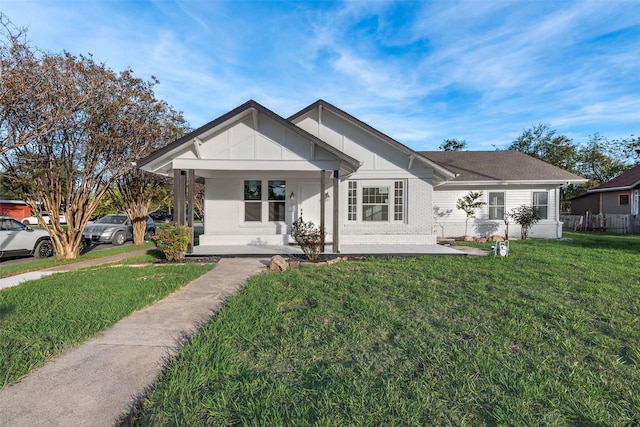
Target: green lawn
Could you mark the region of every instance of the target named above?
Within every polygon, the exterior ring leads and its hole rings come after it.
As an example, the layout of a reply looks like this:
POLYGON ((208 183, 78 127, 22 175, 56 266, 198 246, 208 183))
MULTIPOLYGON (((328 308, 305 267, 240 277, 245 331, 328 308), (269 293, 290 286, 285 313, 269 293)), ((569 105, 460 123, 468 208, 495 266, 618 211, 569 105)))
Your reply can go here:
POLYGON ((61 265, 71 264, 83 261, 124 253, 145 249, 150 250, 155 250, 155 245, 151 242, 147 242, 141 245, 133 245, 127 244, 123 246, 113 247, 106 249, 91 251, 81 255, 77 258, 73 260, 61 260, 54 257, 45 259, 34 259, 24 263, 9 265, 4 265, 0 264, 0 278, 7 277, 32 271, 36 271, 61 265))
MULTIPOLYGON (((105 329, 134 311, 156 302, 213 268, 213 264, 187 265, 160 264, 143 267, 103 266, 56 274, 0 291, 0 387, 16 381, 28 372, 100 331, 105 329)), ((139 262, 148 262, 154 259, 153 254, 135 258, 139 262)))
POLYGON ((345 262, 323 267, 305 266, 280 273, 256 276, 168 365, 160 380, 125 422, 137 425, 316 425, 320 426, 373 425, 528 425, 590 425, 619 426, 640 424, 640 237, 566 233, 573 240, 512 242, 509 258, 439 257, 395 258, 345 262))

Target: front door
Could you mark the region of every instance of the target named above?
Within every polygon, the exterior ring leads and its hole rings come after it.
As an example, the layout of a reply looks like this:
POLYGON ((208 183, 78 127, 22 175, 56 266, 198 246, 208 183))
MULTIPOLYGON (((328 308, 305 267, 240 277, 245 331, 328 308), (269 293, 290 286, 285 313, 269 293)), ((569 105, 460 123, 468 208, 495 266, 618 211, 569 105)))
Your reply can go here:
POLYGON ((311 221, 319 227, 321 218, 320 211, 320 184, 316 182, 306 182, 300 183, 298 191, 297 204, 298 208, 294 218, 297 219, 301 213, 304 221, 311 221))

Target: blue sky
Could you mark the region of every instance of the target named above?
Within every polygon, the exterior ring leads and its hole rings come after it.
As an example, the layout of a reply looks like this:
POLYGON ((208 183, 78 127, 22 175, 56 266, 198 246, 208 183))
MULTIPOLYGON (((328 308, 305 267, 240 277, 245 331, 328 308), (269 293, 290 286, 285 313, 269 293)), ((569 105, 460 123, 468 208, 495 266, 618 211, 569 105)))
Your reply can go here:
POLYGON ((445 138, 465 139, 473 150, 504 148, 527 128, 543 122, 580 144, 596 133, 611 139, 640 134, 640 1, 402 1, 304 2, 282 1, 130 1, 0 0, 0 9, 17 27, 28 27, 29 40, 41 49, 54 52, 89 53, 116 71, 132 68, 136 76, 147 79, 155 75, 160 81, 155 94, 183 113, 192 127, 201 126, 252 98, 285 118, 320 98, 324 99, 416 150, 436 150, 445 138))

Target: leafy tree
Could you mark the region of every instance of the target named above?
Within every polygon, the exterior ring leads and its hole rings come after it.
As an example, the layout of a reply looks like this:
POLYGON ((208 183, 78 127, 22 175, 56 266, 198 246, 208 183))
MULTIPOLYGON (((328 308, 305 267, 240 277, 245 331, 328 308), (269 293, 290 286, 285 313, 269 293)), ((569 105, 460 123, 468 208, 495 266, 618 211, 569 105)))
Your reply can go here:
POLYGON ((533 225, 535 225, 540 219, 538 211, 536 207, 528 205, 523 205, 517 208, 513 208, 510 212, 509 215, 515 222, 521 226, 521 234, 522 240, 526 240, 528 236, 529 231, 533 225))
MULTIPOLYGON (((117 73, 85 56, 75 57, 65 52, 61 54, 44 54, 31 65, 33 74, 44 71, 46 84, 40 88, 47 96, 41 110, 65 111, 64 119, 58 119, 46 133, 29 135, 21 146, 14 145, 0 156, 0 166, 23 195, 24 199, 34 211, 39 201, 45 210, 54 213, 63 208, 68 224, 65 229, 60 225, 57 215, 51 215, 51 225, 44 224, 40 217, 40 223, 50 234, 57 256, 63 259, 71 259, 78 256, 82 237, 82 231, 111 185, 120 177, 133 169, 132 162, 141 157, 153 139, 145 137, 149 129, 148 112, 163 104, 155 99, 152 88, 158 82, 145 82, 133 76, 130 70, 117 73)), ((29 116, 22 119, 25 124, 34 118, 29 116)))
POLYGON ((629 167, 619 157, 620 152, 615 152, 611 149, 612 145, 607 139, 597 134, 591 135, 588 142, 578 150, 578 159, 577 172, 582 176, 588 179, 592 182, 592 187, 608 181, 625 171, 629 167))
POLYGON ((461 151, 466 148, 467 148, 467 144, 466 140, 451 139, 447 139, 443 141, 443 142, 439 147, 440 150, 447 151, 461 151))
POLYGON ((568 171, 575 172, 577 161, 577 145, 569 138, 563 135, 557 135, 555 130, 550 129, 549 125, 540 123, 525 131, 506 148, 513 150, 519 151, 568 171))
POLYGON ((621 156, 623 161, 631 166, 635 165, 640 164, 640 136, 634 136, 633 133, 630 137, 612 141, 613 149, 617 151, 621 156))
POLYGON ((475 211, 487 203, 479 200, 483 197, 483 192, 475 192, 471 191, 466 195, 458 200, 456 205, 457 209, 464 211, 466 215, 465 224, 465 236, 468 235, 468 220, 475 215, 475 211))

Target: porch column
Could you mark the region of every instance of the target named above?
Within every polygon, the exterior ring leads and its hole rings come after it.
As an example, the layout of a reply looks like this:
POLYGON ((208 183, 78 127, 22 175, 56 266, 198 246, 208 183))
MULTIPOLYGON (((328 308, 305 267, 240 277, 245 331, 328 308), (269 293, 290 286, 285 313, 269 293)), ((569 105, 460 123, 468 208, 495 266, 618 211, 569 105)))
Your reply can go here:
POLYGON ((339 170, 334 170, 333 179, 333 244, 332 249, 333 253, 340 253, 339 246, 339 186, 340 182, 339 175, 339 170))
POLYGON ((185 171, 178 169, 174 169, 174 179, 173 186, 174 206, 173 219, 177 224, 181 225, 185 225, 185 190, 186 180, 185 171))
MULTIPOLYGON (((326 183, 325 170, 321 170, 320 181, 320 228, 326 236, 325 217, 325 199, 324 195, 326 191, 326 183)), ((325 240, 323 235, 322 245, 320 249, 322 254, 325 252, 325 240)))
POLYGON ((187 226, 191 228, 191 236, 190 241, 187 247, 186 253, 193 254, 194 238, 194 205, 195 195, 194 197, 195 189, 195 172, 193 169, 189 169, 187 175, 188 204, 187 219, 187 226))

